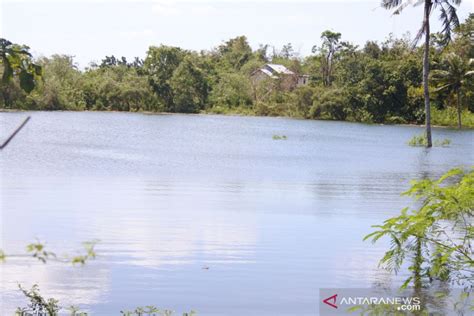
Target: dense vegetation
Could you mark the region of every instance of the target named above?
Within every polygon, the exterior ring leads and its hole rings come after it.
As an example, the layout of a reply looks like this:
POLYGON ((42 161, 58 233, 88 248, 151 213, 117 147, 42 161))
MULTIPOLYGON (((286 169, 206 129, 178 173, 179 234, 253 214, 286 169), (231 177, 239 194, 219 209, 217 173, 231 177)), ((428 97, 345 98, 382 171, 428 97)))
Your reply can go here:
MULTIPOLYGON (((149 47, 144 60, 137 58, 132 61, 112 56, 105 57, 100 64, 92 64, 84 70, 79 70, 71 56, 59 55, 38 58, 34 63, 42 66, 42 78, 36 82, 36 87, 28 94, 21 89, 21 77, 1 84, 2 101, 0 108, 31 110, 96 110, 198 113, 203 112, 278 116, 380 123, 421 123, 424 119, 422 76, 422 48, 413 47, 413 40, 408 37, 396 38, 390 36, 382 43, 368 41, 362 48, 345 41, 340 33, 325 31, 322 35, 322 45, 313 47, 313 55, 303 58, 298 57, 290 44, 269 54, 269 45, 262 45, 258 50, 252 50, 245 37, 241 36, 230 40, 210 51, 195 52, 162 45, 149 47), (267 63, 281 63, 297 74, 309 74, 309 84, 291 89, 283 88, 281 80, 270 79, 254 84, 250 77, 252 72, 267 63)), ((431 68, 436 70, 437 80, 432 79, 431 104, 434 109, 433 124, 457 125, 457 106, 461 109, 465 124, 472 126, 474 106, 473 82, 468 76, 450 86, 449 82, 457 74, 448 75, 460 69, 453 69, 453 61, 467 73, 474 54, 472 35, 474 28, 474 13, 456 29, 453 41, 447 46, 443 46, 441 37, 432 33, 431 58, 431 68)), ((28 52, 27 47, 22 47, 23 51, 28 52)))

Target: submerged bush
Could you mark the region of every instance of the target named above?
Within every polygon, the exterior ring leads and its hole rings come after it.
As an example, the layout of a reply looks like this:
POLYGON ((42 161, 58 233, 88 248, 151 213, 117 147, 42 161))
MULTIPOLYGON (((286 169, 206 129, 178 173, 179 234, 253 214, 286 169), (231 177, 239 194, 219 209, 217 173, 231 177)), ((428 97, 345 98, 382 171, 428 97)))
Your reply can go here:
MULTIPOLYGON (((427 139, 426 134, 420 134, 422 135, 417 135, 413 136, 408 142, 408 145, 415 147, 426 147, 427 145, 427 139)), ((435 140, 433 144, 434 146, 441 147, 446 147, 450 145, 452 140, 448 139, 444 139, 442 140, 435 140)))

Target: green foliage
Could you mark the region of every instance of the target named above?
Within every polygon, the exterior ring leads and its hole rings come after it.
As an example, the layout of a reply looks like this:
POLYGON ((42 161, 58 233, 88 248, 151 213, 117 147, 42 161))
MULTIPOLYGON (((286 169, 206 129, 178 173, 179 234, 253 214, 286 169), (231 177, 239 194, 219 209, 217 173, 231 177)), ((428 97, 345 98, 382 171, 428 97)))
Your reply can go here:
MULTIPOLYGON (((42 315, 45 316, 59 316, 62 310, 67 311, 70 316, 87 316, 88 314, 80 310, 80 308, 76 306, 62 307, 57 299, 51 298, 47 299, 42 296, 38 285, 34 284, 31 289, 28 290, 19 285, 19 289, 28 300, 29 302, 25 308, 18 307, 14 316, 42 315)), ((131 311, 124 310, 120 311, 120 315, 125 316, 170 316, 174 314, 173 311, 166 309, 160 309, 152 305, 148 305, 150 306, 138 307, 131 311)), ((184 312, 181 316, 193 316, 197 314, 194 310, 189 312, 184 312)))
POLYGON ((158 111, 163 110, 159 99, 148 84, 147 78, 139 73, 137 69, 121 65, 87 70, 81 79, 81 88, 83 95, 83 101, 86 109, 94 110, 135 111, 158 111))
MULTIPOLYGON (((135 310, 131 311, 120 311, 121 316, 160 316, 158 315, 165 316, 170 316, 174 314, 174 312, 166 309, 162 310, 154 306, 150 305, 150 306, 141 307, 137 307, 135 310)), ((184 312, 181 316, 192 316, 196 315, 196 311, 192 311, 188 312, 184 312)))
MULTIPOLYGON (((427 145, 427 141, 426 134, 420 134, 422 135, 417 135, 413 136, 408 142, 408 145, 415 147, 426 147, 427 145)), ((451 144, 451 140, 447 139, 442 139, 444 140, 435 140, 434 142, 434 146, 441 147, 446 147, 450 145, 451 144)))
POLYGON ((345 120, 347 115, 345 110, 346 108, 345 106, 348 102, 348 97, 344 89, 325 89, 316 92, 313 97, 313 103, 309 111, 309 115, 311 118, 333 120, 345 120))
MULTIPOLYGON (((371 304, 367 306, 361 306, 357 305, 347 309, 347 313, 352 313, 356 312, 362 316, 368 315, 366 316, 383 316, 387 315, 396 316, 403 316, 407 315, 407 313, 398 309, 400 305, 394 304, 371 304)), ((422 313, 418 313, 421 315, 426 315, 422 313)))
POLYGON ((49 58, 42 58, 37 62, 42 66, 43 72, 43 82, 34 90, 32 94, 28 99, 32 107, 43 110, 85 110, 86 108, 82 89, 80 85, 81 73, 77 68, 71 56, 63 55, 54 55, 49 58))
POLYGON ((38 285, 34 284, 30 290, 26 290, 19 285, 19 289, 24 295, 30 301, 27 308, 18 308, 16 312, 16 316, 21 316, 28 315, 28 313, 32 313, 38 315, 57 316, 61 308, 59 305, 59 301, 53 298, 46 299, 40 295, 40 291, 38 285))
MULTIPOLYGON (((28 244, 26 247, 27 254, 36 259, 44 263, 50 260, 55 260, 59 261, 72 263, 73 265, 78 264, 85 264, 88 260, 95 259, 96 255, 95 248, 99 241, 99 240, 86 241, 82 243, 85 253, 72 257, 72 259, 64 259, 58 258, 54 252, 48 251, 46 249, 46 245, 38 240, 36 242, 28 244)), ((7 256, 4 251, 0 249, 0 263, 6 260, 7 256)), ((21 254, 9 254, 7 257, 12 258, 25 256, 21 254)))
POLYGON ((99 241, 97 240, 93 240, 91 241, 83 242, 83 246, 85 250, 85 254, 76 256, 71 259, 71 263, 74 265, 75 264, 79 264, 84 265, 87 261, 91 259, 95 259, 96 257, 95 247, 99 241))
POLYGON ((468 88, 473 88, 474 69, 472 70, 474 66, 474 60, 472 59, 468 61, 455 53, 448 53, 443 58, 438 69, 436 69, 431 72, 432 80, 437 86, 437 91, 445 91, 450 95, 455 94, 457 99, 458 123, 458 128, 462 128, 462 114, 464 106, 462 96, 468 88))
POLYGON ((412 283, 417 289, 436 280, 448 282, 472 288, 474 279, 474 259, 472 255, 472 250, 474 234, 473 218, 474 212, 474 168, 466 172, 455 168, 436 180, 429 179, 413 181, 410 189, 404 195, 412 197, 420 203, 420 208, 415 210, 403 209, 400 215, 386 220, 383 224, 373 226, 377 230, 365 236, 364 240, 371 239, 373 243, 385 236, 390 238, 390 248, 380 261, 380 265, 396 273, 407 259, 411 264, 409 268, 411 275, 401 287, 405 288, 412 283))
POLYGON ((49 258, 51 257, 55 258, 56 257, 55 253, 48 251, 45 250, 45 244, 42 243, 38 240, 37 242, 28 244, 26 248, 27 252, 29 253, 35 258, 44 263, 46 263, 49 258))
POLYGON ((421 146, 425 147, 427 143, 426 135, 424 134, 420 134, 422 135, 416 135, 411 138, 408 143, 408 145, 413 146, 421 146))
POLYGON ((79 307, 73 305, 69 307, 64 308, 68 311, 68 312, 70 316, 85 316, 89 315, 85 312, 82 312, 79 307))
MULTIPOLYGON (((452 107, 449 107, 445 109, 437 109, 432 106, 431 115, 433 125, 446 126, 452 126, 456 125, 458 112, 456 108, 452 107)), ((462 123, 465 128, 474 128, 474 113, 468 110, 469 109, 464 109, 461 114, 462 119, 462 123)))
MULTIPOLYGON (((332 31, 326 31, 321 34, 322 46, 314 46, 313 55, 304 58, 298 57, 290 43, 278 51, 269 52, 269 45, 262 45, 253 52, 245 36, 239 36, 226 41, 211 51, 193 52, 170 46, 150 46, 144 60, 137 58, 130 62, 125 57, 106 56, 99 65, 92 65, 84 70, 78 69, 71 56, 55 55, 35 61, 41 67, 43 80, 36 83, 30 94, 26 94, 21 87, 27 77, 11 76, 10 66, 3 66, 2 75, 11 78, 0 86, 3 97, 3 108, 13 108, 26 110, 77 110, 179 112, 189 113, 208 112, 212 113, 294 117, 315 119, 342 120, 367 123, 418 124, 424 122, 424 91, 422 85, 422 48, 413 48, 413 39, 388 37, 383 43, 369 41, 361 48, 342 40, 342 34, 332 31), (282 64, 297 75, 256 80, 251 75, 267 63, 282 64), (309 75, 309 85, 294 86, 298 75, 309 75)), ((461 118, 464 126, 474 127, 474 91, 470 72, 473 55, 471 36, 473 23, 471 14, 453 33, 453 41, 446 47, 439 46, 436 35, 430 55, 433 61, 433 85, 430 89, 432 102, 432 121, 434 125, 456 126, 458 121, 455 108, 457 96, 461 96, 461 118), (457 93, 452 89, 459 86, 463 87, 457 93)), ((12 44, 4 46, 16 52, 33 65, 27 49, 12 44)))
POLYGON ((216 52, 220 63, 223 68, 228 70, 232 69, 239 70, 252 58, 253 54, 252 50, 245 36, 240 36, 229 40, 223 44, 218 47, 216 52))
POLYGON ((15 108, 19 107, 17 102, 24 98, 25 93, 30 93, 35 87, 42 74, 42 68, 33 62, 32 57, 27 46, 20 46, 0 37, 0 68, 1 72, 0 89, 4 108, 15 108))
POLYGON ((212 91, 209 99, 212 106, 217 106, 226 108, 243 107, 251 107, 253 100, 252 91, 252 87, 248 76, 243 75, 239 73, 223 73, 218 82, 212 91))
POLYGON ((32 62, 31 54, 29 52, 29 47, 17 45, 12 43, 6 39, 0 38, 0 65, 2 65, 2 76, 1 83, 5 84, 12 80, 15 76, 19 78, 19 82, 21 89, 28 93, 32 91, 36 84, 36 80, 42 75, 42 70, 40 66, 32 62))
POLYGON ((187 53, 179 48, 161 45, 160 47, 153 46, 149 48, 144 63, 144 70, 147 74, 150 85, 163 104, 166 111, 173 111, 173 102, 174 94, 170 82, 176 69, 177 69, 184 57, 187 53))
POLYGON ((273 135, 272 138, 274 140, 287 140, 287 136, 285 135, 273 135))
POLYGON ((195 63, 192 56, 186 56, 173 73, 173 75, 168 84, 173 92, 172 106, 168 108, 171 112, 190 113, 196 113, 205 108, 208 94, 208 85, 206 81, 204 73, 195 63))

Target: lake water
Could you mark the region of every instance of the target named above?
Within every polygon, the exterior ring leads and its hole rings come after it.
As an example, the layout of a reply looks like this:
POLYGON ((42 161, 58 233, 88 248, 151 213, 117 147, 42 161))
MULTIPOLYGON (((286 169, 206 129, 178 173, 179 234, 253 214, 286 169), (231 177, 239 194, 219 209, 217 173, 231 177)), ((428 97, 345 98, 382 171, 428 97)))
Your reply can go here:
POLYGON ((38 238, 60 256, 76 254, 84 240, 100 239, 97 259, 81 267, 52 261, 45 265, 29 258, 10 258, 0 266, 0 315, 10 315, 15 308, 27 304, 17 288, 18 283, 28 287, 37 282, 45 296, 58 298, 62 305, 76 304, 94 315, 118 315, 120 310, 151 304, 181 312, 193 309, 200 315, 318 315, 319 288, 332 287, 400 286, 400 279, 377 269, 377 263, 387 245, 362 242, 363 236, 371 231, 370 226, 396 214, 412 201, 399 197, 411 178, 437 177, 452 167, 470 165, 474 162, 473 131, 434 129, 434 139, 447 138, 453 140, 450 148, 416 148, 406 145, 407 140, 423 131, 420 127, 367 125, 338 122, 267 118, 202 115, 152 115, 121 113, 32 112, 28 113, 0 113, 0 140, 4 139, 27 114, 32 116, 31 121, 0 154, 0 248, 11 254, 24 253, 25 245, 38 238), (287 140, 273 140, 272 135, 287 135, 287 140))

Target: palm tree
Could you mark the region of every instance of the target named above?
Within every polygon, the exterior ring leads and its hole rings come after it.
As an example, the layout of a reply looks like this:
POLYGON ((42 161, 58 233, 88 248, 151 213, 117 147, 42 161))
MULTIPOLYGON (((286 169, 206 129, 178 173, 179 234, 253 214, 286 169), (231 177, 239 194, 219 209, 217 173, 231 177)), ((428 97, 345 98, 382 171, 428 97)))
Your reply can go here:
POLYGON ((474 63, 474 59, 471 59, 468 63, 459 56, 454 53, 448 53, 443 60, 444 69, 433 70, 431 77, 433 81, 439 85, 437 89, 438 91, 443 90, 450 92, 454 92, 457 96, 458 128, 461 129, 462 125, 461 119, 462 107, 462 89, 466 84, 470 76, 474 75, 474 71, 469 69, 474 63))
POLYGON ((443 25, 442 33, 444 37, 443 41, 445 45, 451 40, 451 31, 459 25, 459 21, 456 12, 455 6, 459 6, 462 0, 382 0, 382 7, 386 9, 393 10, 393 14, 400 14, 407 6, 411 5, 416 6, 424 4, 424 15, 422 25, 415 39, 416 44, 423 35, 425 35, 423 62, 423 82, 425 105, 425 115, 426 129, 427 147, 432 147, 431 128, 431 116, 430 112, 429 87, 428 83, 429 77, 429 59, 430 37, 430 25, 429 20, 431 12, 436 9, 440 9, 440 19, 443 25))

